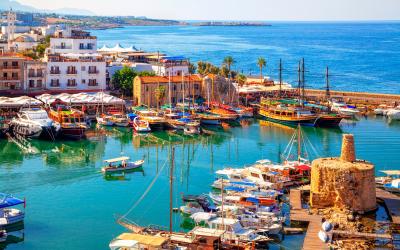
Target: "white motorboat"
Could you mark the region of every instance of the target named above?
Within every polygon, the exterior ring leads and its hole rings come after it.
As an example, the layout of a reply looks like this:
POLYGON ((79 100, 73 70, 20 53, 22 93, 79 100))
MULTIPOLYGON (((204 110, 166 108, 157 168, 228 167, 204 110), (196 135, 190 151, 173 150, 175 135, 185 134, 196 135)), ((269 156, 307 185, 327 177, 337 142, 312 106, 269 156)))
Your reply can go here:
POLYGON ((141 119, 138 115, 137 117, 135 117, 132 124, 135 131, 141 133, 150 132, 151 130, 150 125, 149 127, 149 122, 146 120, 141 119))
POLYGON ((359 113, 360 111, 353 106, 347 105, 345 102, 336 100, 332 100, 328 103, 330 103, 332 111, 338 112, 338 113, 342 115, 347 116, 353 117, 359 113))
POLYGON ((115 126, 122 127, 128 127, 129 125, 129 121, 127 117, 121 113, 113 113, 111 116, 111 120, 115 126))
POLYGON ((33 138, 46 137, 54 139, 59 132, 61 127, 59 123, 57 123, 50 119, 47 113, 44 109, 38 108, 30 108, 28 109, 22 109, 17 115, 17 117, 13 118, 10 123, 10 128, 14 134, 17 134, 29 138, 33 138))
POLYGON ((131 158, 123 156, 125 157, 114 158, 103 161, 109 165, 102 168, 102 172, 105 174, 128 171, 130 170, 134 170, 142 167, 144 160, 138 160, 134 162, 126 162, 131 158), (115 163, 120 163, 116 165, 112 165, 115 163))
POLYGON ((394 179, 389 183, 384 184, 383 186, 387 191, 395 193, 400 193, 400 178, 398 179, 394 179))
POLYGON ((394 120, 400 120, 400 106, 397 107, 392 109, 389 109, 386 114, 389 119, 394 120))
POLYGON ((7 227, 7 226, 21 222, 24 220, 25 213, 22 211, 12 207, 22 204, 25 206, 25 201, 14 197, 10 195, 2 193, 0 193, 0 228, 7 227))
POLYGON ((184 127, 184 134, 191 135, 200 134, 201 132, 200 127, 200 123, 195 121, 190 121, 186 123, 184 127))

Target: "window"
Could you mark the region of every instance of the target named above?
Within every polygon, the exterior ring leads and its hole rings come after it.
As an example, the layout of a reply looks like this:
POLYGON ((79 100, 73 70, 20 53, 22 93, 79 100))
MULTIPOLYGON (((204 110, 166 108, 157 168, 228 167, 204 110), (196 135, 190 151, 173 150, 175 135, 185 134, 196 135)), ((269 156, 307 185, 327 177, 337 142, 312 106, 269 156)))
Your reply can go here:
POLYGON ((147 85, 145 89, 147 93, 149 90, 148 86, 147 85))
POLYGON ((41 69, 37 69, 37 77, 43 77, 43 70, 41 69))
POLYGON ((79 49, 84 49, 84 44, 82 43, 79 44, 79 49))
POLYGON ((35 72, 34 69, 29 69, 28 73, 28 77, 34 77, 35 76, 35 72))
POLYGON ((4 60, 3 65, 5 68, 8 66, 8 62, 6 61, 5 62, 4 60))
POLYGON ((199 85, 198 84, 194 84, 194 89, 197 90, 199 89, 199 85))
POLYGON ((59 74, 60 72, 59 67, 57 66, 51 66, 50 73, 53 74, 59 74))
POLYGON ((83 84, 87 83, 86 82, 85 78, 84 80, 83 78, 81 82, 83 83, 81 84, 83 84))
POLYGON ((88 43, 87 45, 87 49, 91 50, 93 48, 93 44, 92 43, 88 43))
POLYGON ((97 86, 98 84, 96 79, 89 79, 88 85, 91 86, 97 86))
POLYGON ((176 91, 176 85, 174 83, 173 90, 176 91))
POLYGON ((81 66, 81 71, 86 71, 86 67, 85 66, 81 66))
POLYGON ((76 80, 74 79, 68 79, 67 86, 70 87, 74 87, 78 84, 76 84, 76 80))
POLYGON ((61 42, 61 47, 60 45, 61 49, 65 49, 66 45, 65 42, 61 42))
POLYGON ((15 79, 19 78, 18 77, 18 73, 14 72, 12 74, 12 78, 15 79))
POLYGON ((30 88, 34 88, 35 87, 34 80, 29 80, 29 86, 30 88))
POLYGON ((97 69, 96 66, 89 66, 89 70, 88 68, 89 74, 93 74, 97 73, 97 69))
POLYGON ((43 85, 41 78, 40 80, 37 80, 37 86, 36 84, 37 88, 42 88, 42 84, 43 85))
POLYGON ((13 67, 18 67, 18 62, 17 61, 13 61, 12 64, 13 67))
POLYGON ((4 79, 5 78, 7 78, 7 73, 5 71, 3 74, 4 79))
POLYGON ((67 69, 67 74, 77 74, 76 67, 74 66, 68 66, 67 69))
POLYGON ((50 86, 53 87, 59 87, 60 85, 59 83, 59 79, 51 79, 51 81, 50 86))

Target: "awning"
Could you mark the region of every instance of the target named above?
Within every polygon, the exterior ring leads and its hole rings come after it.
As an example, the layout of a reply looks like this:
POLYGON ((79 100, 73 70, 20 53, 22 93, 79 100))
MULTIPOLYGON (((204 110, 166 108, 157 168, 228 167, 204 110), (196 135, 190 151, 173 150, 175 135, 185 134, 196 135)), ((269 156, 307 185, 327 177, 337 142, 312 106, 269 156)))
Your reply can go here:
POLYGON ((129 157, 118 157, 120 158, 116 158, 105 160, 104 161, 104 162, 109 163, 119 162, 122 161, 129 160, 129 157))
POLYGON ((0 208, 4 208, 18 205, 23 204, 24 204, 24 200, 19 199, 7 194, 1 193, 0 194, 0 208))
POLYGON ((231 191, 240 192, 244 192, 245 190, 245 188, 238 187, 232 186, 228 186, 224 188, 226 191, 231 191))
POLYGON ((167 240, 167 238, 156 236, 146 235, 130 233, 124 233, 119 236, 118 235, 118 239, 123 240, 133 240, 138 242, 139 244, 147 246, 157 247, 161 247, 167 240))
POLYGON ((307 165, 298 165, 293 167, 295 167, 295 168, 303 171, 307 171, 311 170, 311 167, 307 165))
POLYGON ((128 248, 132 248, 138 244, 138 241, 132 240, 113 240, 109 245, 110 249, 115 249, 128 248))
POLYGON ((382 170, 384 171, 379 171, 386 174, 387 175, 400 175, 400 170, 382 170))

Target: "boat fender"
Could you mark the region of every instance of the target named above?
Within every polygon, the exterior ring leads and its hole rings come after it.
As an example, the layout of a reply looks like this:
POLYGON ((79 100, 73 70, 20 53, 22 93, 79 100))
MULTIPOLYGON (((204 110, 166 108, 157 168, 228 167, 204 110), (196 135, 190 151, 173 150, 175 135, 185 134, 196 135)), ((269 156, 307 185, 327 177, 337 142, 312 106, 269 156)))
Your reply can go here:
POLYGON ((322 242, 327 243, 329 241, 329 237, 324 231, 320 230, 318 234, 318 236, 322 242))
POLYGON ((332 230, 333 228, 332 222, 331 224, 329 221, 325 221, 322 225, 322 230, 325 230, 323 231, 328 232, 332 230))

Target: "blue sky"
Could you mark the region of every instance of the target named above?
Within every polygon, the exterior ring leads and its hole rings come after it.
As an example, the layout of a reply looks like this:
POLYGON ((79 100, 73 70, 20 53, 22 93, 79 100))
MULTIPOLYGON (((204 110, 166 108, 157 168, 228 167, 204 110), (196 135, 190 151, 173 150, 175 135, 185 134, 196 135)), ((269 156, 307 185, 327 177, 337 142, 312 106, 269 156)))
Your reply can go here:
POLYGON ((156 18, 191 20, 306 20, 400 20, 400 0, 17 0, 21 3, 28 4, 41 9, 74 8, 87 9, 99 15, 125 15, 144 16, 156 18))

